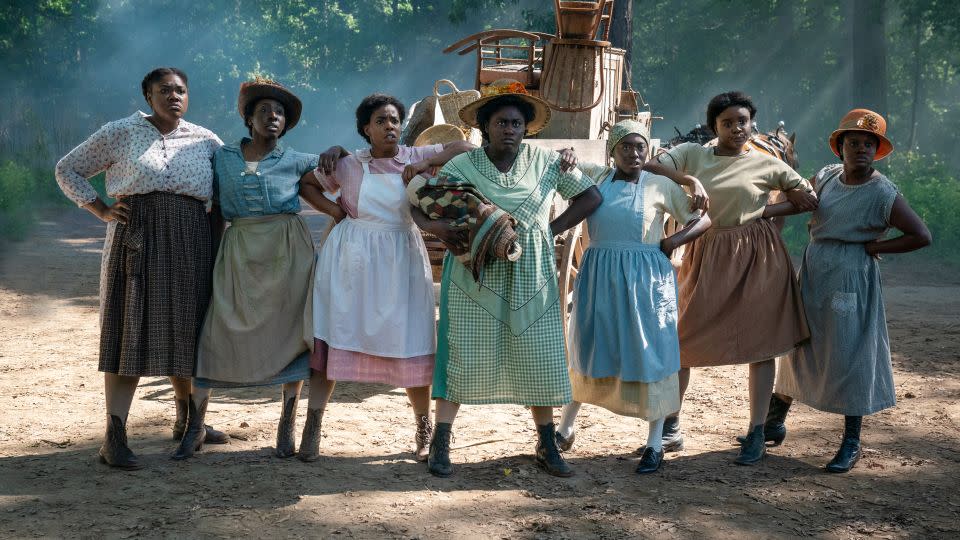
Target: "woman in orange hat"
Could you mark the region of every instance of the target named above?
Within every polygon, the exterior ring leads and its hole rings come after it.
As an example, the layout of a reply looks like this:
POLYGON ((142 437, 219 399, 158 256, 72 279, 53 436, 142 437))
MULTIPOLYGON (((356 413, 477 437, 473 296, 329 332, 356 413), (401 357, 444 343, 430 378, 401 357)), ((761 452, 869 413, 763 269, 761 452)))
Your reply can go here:
POLYGON ((810 222, 810 243, 806 249, 800 271, 801 294, 811 334, 811 340, 781 361, 775 397, 783 403, 781 415, 768 419, 765 431, 785 435, 784 420, 790 401, 797 399, 816 409, 845 415, 844 437, 839 450, 825 468, 830 472, 847 472, 860 458, 860 432, 862 417, 895 405, 893 378, 878 259, 879 254, 909 252, 929 245, 932 239, 929 230, 900 194, 895 184, 873 168, 874 161, 885 158, 894 148, 885 135, 886 122, 879 114, 865 109, 849 111, 829 138, 830 147, 843 163, 825 166, 814 178, 820 203, 810 222), (891 227, 904 234, 888 240, 883 237, 891 227))

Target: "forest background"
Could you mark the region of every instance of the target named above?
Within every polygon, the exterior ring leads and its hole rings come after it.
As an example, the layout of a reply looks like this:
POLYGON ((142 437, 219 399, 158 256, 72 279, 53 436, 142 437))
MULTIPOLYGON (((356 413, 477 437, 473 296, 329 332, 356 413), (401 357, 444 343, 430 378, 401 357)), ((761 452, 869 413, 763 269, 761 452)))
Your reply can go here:
MULTIPOLYGON (((175 0, 17 0, 0 5, 0 59, 7 79, 0 87, 0 239, 22 240, 44 206, 71 204, 61 195, 51 172, 57 159, 103 124, 147 108, 140 90, 140 78, 153 67, 172 65, 187 71, 192 98, 187 119, 216 131, 226 142, 238 139, 246 133, 235 107, 239 83, 260 74, 288 84, 305 102, 302 122, 283 142, 302 151, 320 152, 334 143, 355 149, 364 143, 356 133, 353 110, 362 97, 377 90, 394 94, 409 105, 432 92, 434 80, 447 77, 463 88, 472 87, 475 56, 443 55, 440 50, 460 37, 488 28, 512 28, 554 32, 553 3, 545 0, 175 0)), ((754 97, 759 109, 756 120, 763 131, 773 130, 781 119, 797 137, 801 173, 809 177, 823 165, 837 161, 824 142, 846 110, 861 105, 885 114, 897 152, 876 167, 890 177, 929 225, 936 241, 928 256, 960 262, 960 77, 960 4, 954 0, 641 0, 620 2, 620 31, 631 58, 630 81, 657 117, 653 135, 665 140, 704 121, 705 103, 718 92, 739 88, 754 97)), ((806 242, 805 218, 795 217, 783 234, 796 254, 806 242)))

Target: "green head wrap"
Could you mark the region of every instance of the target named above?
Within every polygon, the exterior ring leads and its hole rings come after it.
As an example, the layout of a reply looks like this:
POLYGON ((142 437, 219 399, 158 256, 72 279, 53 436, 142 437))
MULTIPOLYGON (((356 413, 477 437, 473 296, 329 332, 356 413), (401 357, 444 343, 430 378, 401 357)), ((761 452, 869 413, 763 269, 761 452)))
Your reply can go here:
POLYGON ((615 146, 625 137, 632 134, 637 134, 642 137, 649 147, 649 138, 644 134, 645 130, 645 126, 641 123, 635 120, 623 120, 612 127, 607 140, 606 148, 608 155, 612 155, 615 146))

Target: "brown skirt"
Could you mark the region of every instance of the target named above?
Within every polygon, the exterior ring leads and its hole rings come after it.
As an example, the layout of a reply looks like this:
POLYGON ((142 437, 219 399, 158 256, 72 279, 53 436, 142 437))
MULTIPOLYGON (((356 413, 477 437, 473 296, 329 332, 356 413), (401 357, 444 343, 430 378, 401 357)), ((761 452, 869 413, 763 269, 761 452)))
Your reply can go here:
POLYGON ((685 256, 679 274, 679 321, 678 326, 682 367, 699 367, 750 363, 772 359, 789 351, 809 337, 794 267, 782 239, 770 220, 761 219, 741 226, 712 229, 693 242, 685 256))
POLYGON ((132 210, 129 224, 116 224, 108 253, 104 253, 105 265, 101 290, 101 331, 99 370, 126 376, 163 376, 192 377, 195 363, 197 338, 210 297, 212 261, 210 225, 203 203, 191 197, 162 192, 124 197, 132 210))

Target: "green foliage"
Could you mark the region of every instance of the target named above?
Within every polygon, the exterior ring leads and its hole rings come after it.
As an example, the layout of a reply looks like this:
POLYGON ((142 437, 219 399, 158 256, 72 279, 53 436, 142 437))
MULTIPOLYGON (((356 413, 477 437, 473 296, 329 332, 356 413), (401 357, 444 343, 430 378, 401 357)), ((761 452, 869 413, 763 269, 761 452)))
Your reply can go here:
POLYGON ((48 169, 32 168, 14 161, 7 161, 0 164, 0 238, 11 240, 23 240, 33 222, 39 209, 50 204, 66 204, 65 199, 53 179, 52 171, 48 169))
POLYGON ((786 224, 781 232, 783 238, 790 253, 795 256, 800 256, 809 241, 808 229, 807 224, 809 220, 809 214, 801 214, 787 217, 786 224))
POLYGON ((10 161, 0 165, 0 211, 7 213, 18 209, 28 199, 34 183, 32 177, 32 171, 25 167, 14 162, 10 161))
MULTIPOLYGON (((875 164, 878 169, 898 186, 903 197, 925 223, 931 232, 934 240, 932 245, 922 251, 923 255, 960 263, 960 214, 956 211, 960 206, 960 177, 951 171, 941 158, 935 155, 924 155, 914 152, 894 152, 888 159, 875 164)), ((800 255, 808 242, 807 223, 810 215, 789 216, 782 235, 792 255, 800 255)), ((888 234, 888 238, 900 234, 895 230, 888 234)))
POLYGON ((903 197, 926 224, 933 236, 933 244, 927 250, 929 254, 960 263, 960 215, 957 211, 960 206, 960 177, 951 171, 937 155, 923 155, 913 152, 893 153, 883 172, 900 188, 903 197))

